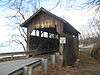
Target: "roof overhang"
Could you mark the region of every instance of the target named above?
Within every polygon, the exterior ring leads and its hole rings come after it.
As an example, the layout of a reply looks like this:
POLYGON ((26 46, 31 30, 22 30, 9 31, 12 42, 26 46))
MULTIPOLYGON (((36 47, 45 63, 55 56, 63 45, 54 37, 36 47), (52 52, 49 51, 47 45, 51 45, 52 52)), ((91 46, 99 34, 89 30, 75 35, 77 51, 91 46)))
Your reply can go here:
POLYGON ((71 25, 65 20, 53 14, 45 9, 41 7, 40 9, 29 18, 23 23, 19 26, 27 28, 35 17, 37 15, 42 11, 51 16, 60 21, 64 23, 64 26, 63 27, 66 33, 69 29, 70 34, 71 33, 76 34, 80 34, 80 32, 78 31, 71 25))

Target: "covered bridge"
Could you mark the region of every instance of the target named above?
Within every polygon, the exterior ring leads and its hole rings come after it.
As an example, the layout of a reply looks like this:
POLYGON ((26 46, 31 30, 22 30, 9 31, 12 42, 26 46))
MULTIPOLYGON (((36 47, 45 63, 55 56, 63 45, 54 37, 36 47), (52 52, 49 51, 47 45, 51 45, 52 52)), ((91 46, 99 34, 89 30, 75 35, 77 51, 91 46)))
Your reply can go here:
POLYGON ((71 65, 76 61, 78 53, 78 36, 79 32, 72 26, 66 21, 63 19, 55 15, 43 8, 41 8, 28 19, 23 23, 22 22, 21 27, 23 27, 27 28, 27 49, 28 51, 32 50, 36 50, 36 51, 41 53, 42 54, 48 54, 57 52, 61 52, 61 46, 63 46, 63 52, 62 50, 64 62, 65 65, 71 65), (63 37, 64 39, 62 40, 59 38, 63 37))

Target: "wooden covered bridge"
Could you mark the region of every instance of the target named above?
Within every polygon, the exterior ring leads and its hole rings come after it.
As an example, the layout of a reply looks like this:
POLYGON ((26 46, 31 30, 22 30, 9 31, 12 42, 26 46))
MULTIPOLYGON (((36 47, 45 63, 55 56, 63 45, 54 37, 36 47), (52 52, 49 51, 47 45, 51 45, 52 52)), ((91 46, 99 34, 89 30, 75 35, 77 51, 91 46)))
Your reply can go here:
POLYGON ((36 51, 41 53, 42 54, 50 54, 54 53, 53 54, 57 52, 62 52, 63 56, 64 65, 71 65, 76 61, 78 53, 78 43, 79 45, 78 36, 79 32, 72 26, 66 21, 63 19, 55 15, 43 8, 40 8, 39 10, 23 23, 22 22, 21 27, 23 27, 27 28, 27 49, 28 51, 32 50, 36 50, 36 51), (60 50, 62 45, 63 45, 63 51, 60 50), (61 40, 62 36, 64 39, 61 40))

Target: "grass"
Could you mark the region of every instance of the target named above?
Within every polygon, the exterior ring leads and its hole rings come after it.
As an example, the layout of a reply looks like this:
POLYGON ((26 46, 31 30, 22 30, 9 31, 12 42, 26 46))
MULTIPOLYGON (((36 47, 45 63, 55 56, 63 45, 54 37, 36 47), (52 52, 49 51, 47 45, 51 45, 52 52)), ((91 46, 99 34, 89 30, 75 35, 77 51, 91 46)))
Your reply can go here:
POLYGON ((93 65, 98 64, 98 61, 92 57, 88 54, 84 52, 80 52, 79 54, 80 64, 83 65, 93 65))

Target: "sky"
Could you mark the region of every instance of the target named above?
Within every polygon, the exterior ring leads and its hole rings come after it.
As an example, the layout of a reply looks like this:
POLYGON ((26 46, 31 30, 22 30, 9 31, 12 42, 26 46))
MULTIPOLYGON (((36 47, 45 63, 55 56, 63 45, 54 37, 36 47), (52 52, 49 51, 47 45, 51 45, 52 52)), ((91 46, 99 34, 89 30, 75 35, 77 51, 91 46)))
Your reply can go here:
MULTIPOLYGON (((87 27, 86 25, 87 25, 89 19, 93 17, 94 9, 91 10, 87 9, 81 9, 69 8, 68 5, 66 9, 66 7, 63 8, 59 6, 54 9, 49 12, 51 12, 56 15, 63 18, 67 21, 74 27, 79 31, 81 32, 83 30, 84 32, 87 27), (82 28, 83 27, 85 28, 82 28)), ((17 32, 16 29, 12 29, 10 25, 8 25, 10 21, 7 17, 12 15, 16 13, 16 11, 11 10, 4 7, 2 7, 4 8, 0 7, 0 53, 9 52, 14 52, 23 51, 22 47, 18 45, 14 44, 10 45, 8 41, 11 39, 11 35, 14 34, 18 33, 17 32), (17 50, 16 48, 17 46, 17 50)), ((44 7, 48 10, 50 7, 49 8, 45 6, 46 4, 44 3, 43 7, 44 7)), ((55 4, 53 4, 51 3, 53 2, 49 3, 51 6, 55 4)), ((80 2, 81 4, 82 2, 83 1, 85 0, 81 0, 82 1, 80 2)), ((70 3, 73 4, 73 3, 74 2, 70 3)), ((80 0, 77 0, 79 1, 80 1, 80 0)), ((78 1, 78 5, 79 3, 78 1)))

